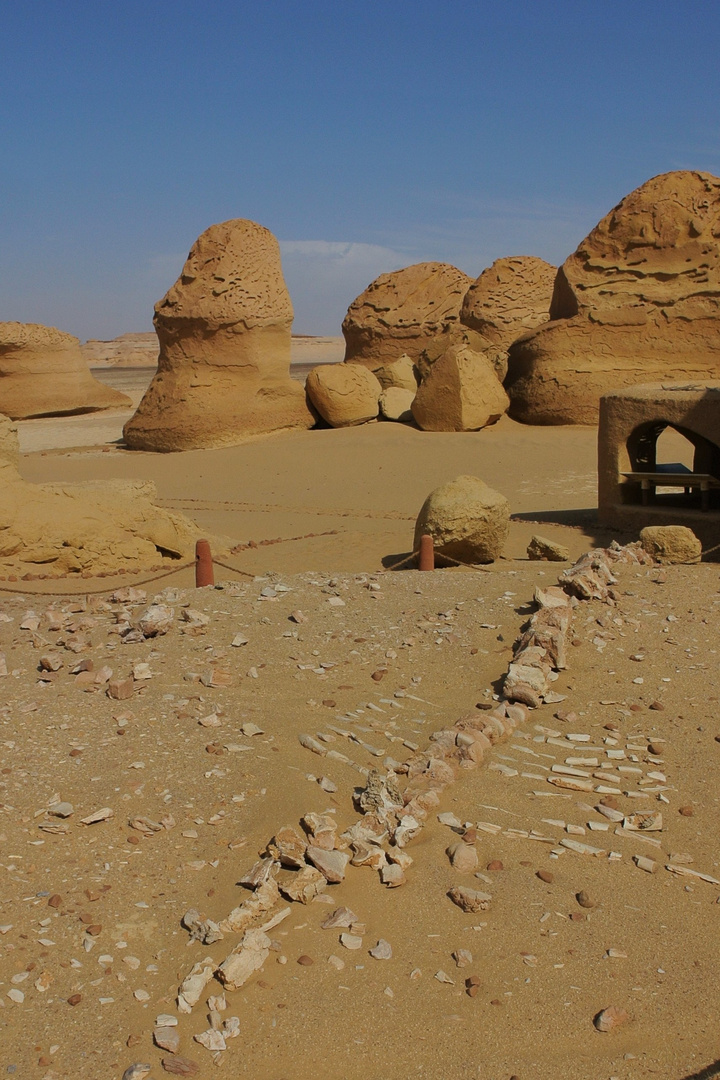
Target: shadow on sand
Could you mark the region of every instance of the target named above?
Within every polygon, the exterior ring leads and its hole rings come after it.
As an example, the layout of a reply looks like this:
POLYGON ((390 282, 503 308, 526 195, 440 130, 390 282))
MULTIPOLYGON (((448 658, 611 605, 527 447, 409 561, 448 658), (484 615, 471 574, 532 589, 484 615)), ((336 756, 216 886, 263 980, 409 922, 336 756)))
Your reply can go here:
POLYGON ((613 539, 617 539, 620 543, 626 542, 628 537, 635 538, 632 533, 604 526, 599 523, 596 508, 579 508, 575 509, 540 511, 533 511, 511 514, 511 522, 536 523, 554 524, 578 530, 587 536, 593 547, 607 546, 613 539))
POLYGON ((715 1062, 692 1074, 689 1074, 679 1079, 681 1080, 712 1080, 712 1078, 720 1077, 720 1060, 716 1060, 715 1062))

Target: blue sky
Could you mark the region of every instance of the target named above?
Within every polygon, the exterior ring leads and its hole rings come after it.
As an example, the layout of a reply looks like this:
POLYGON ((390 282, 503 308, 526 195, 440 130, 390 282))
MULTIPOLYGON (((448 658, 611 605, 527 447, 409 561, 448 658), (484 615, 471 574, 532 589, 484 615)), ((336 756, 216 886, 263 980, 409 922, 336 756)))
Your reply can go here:
POLYGON ((655 173, 690 167, 720 174, 720 5, 714 0, 450 0, 442 4, 425 0, 216 0, 211 4, 181 0, 0 0, 0 320, 41 321, 89 338, 151 328, 152 306, 173 282, 195 237, 212 222, 246 216, 268 226, 280 240, 299 333, 338 333, 346 306, 377 274, 422 260, 450 261, 474 276, 500 255, 533 253, 558 264, 621 197, 655 173))

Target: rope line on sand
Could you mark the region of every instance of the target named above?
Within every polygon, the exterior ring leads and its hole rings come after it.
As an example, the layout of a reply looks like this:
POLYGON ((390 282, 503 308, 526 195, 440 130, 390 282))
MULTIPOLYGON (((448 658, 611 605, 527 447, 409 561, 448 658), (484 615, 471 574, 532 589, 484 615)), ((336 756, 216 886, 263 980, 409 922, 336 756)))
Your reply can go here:
MULTIPOLYGON (((106 588, 98 589, 85 589, 75 592, 61 592, 51 589, 46 592, 40 591, 33 591, 32 595, 46 595, 72 597, 84 594, 89 595, 99 595, 116 591, 116 590, 125 586, 117 584, 106 588)), ((138 587, 165 578, 195 565, 195 559, 191 561, 131 583, 130 587, 138 587)), ((0 586, 0 592, 6 592, 12 594, 20 594, 28 592, 27 588, 11 588, 4 586, 0 586)), ((62 580, 70 578, 69 574, 53 580, 62 580)), ((35 581, 27 583, 35 584, 35 581)))
MULTIPOLYGON (((459 560, 435 550, 434 555, 436 561, 441 560, 445 563, 452 566, 463 566, 481 572, 489 572, 485 566, 478 564, 473 564, 459 560)), ((409 563, 413 560, 418 558, 419 554, 419 549, 417 549, 397 562, 385 567, 386 570, 391 571, 397 570, 409 563)))

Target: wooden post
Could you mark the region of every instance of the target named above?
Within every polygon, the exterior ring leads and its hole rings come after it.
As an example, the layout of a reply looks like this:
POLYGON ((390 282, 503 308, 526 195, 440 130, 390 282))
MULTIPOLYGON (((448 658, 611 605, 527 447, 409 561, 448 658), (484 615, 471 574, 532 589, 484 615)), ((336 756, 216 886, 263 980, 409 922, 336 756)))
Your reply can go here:
POLYGON ((201 539, 196 542, 196 557, 195 570, 196 588, 201 588, 210 585, 214 585, 214 575, 212 557, 209 543, 206 539, 201 539))
POLYGON ((432 535, 425 534, 420 537, 419 562, 419 570, 424 571, 430 571, 434 570, 434 544, 432 535))

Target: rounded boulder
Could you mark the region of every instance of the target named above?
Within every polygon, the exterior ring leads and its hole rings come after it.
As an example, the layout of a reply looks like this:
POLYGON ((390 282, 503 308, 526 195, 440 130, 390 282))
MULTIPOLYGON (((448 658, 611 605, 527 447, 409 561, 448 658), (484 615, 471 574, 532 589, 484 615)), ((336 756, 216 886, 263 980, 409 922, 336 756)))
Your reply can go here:
POLYGON ((432 535, 436 551, 460 561, 470 563, 488 563, 494 561, 502 552, 509 530, 510 508, 507 499, 475 476, 463 475, 435 489, 425 501, 418 516, 415 529, 414 550, 419 550, 420 536, 427 534, 432 535))
POLYGON ((309 373, 306 383, 306 393, 311 403, 323 419, 332 427, 356 426, 377 418, 379 410, 379 401, 382 390, 381 384, 372 372, 363 366, 340 363, 319 365, 309 373))
POLYGON ((702 550, 701 542, 689 528, 682 526, 647 526, 640 533, 640 540, 644 550, 659 561, 665 563, 696 563, 700 561, 702 550))

